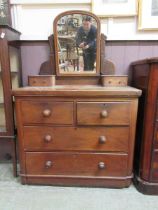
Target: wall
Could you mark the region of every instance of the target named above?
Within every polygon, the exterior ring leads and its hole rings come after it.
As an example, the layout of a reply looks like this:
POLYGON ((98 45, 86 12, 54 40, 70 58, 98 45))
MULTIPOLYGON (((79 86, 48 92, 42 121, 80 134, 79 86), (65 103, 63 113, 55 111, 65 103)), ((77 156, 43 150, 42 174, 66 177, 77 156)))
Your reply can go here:
POLYGON ((91 9, 91 0, 68 0, 70 1, 64 0, 11 0, 11 8, 12 14, 13 26, 22 33, 21 38, 21 40, 46 40, 49 35, 53 33, 53 21, 56 16, 60 13, 69 10, 81 10, 90 11, 91 9), (66 3, 61 3, 61 2, 65 2, 66 3))
POLYGON ((47 42, 25 42, 21 44, 21 50, 22 68, 23 86, 27 85, 28 81, 28 75, 35 75, 39 73, 40 67, 41 64, 49 59, 49 47, 47 42))
MULTIPOLYGON (((150 57, 158 57, 158 41, 107 41, 105 50, 106 54, 106 58, 109 59, 114 62, 114 63, 116 67, 116 74, 128 74, 129 66, 132 61, 134 61, 150 57)), ((21 50, 22 56, 23 81, 24 85, 27 85, 28 75, 34 75, 38 74, 40 69, 40 65, 49 58, 49 47, 47 42, 45 41, 41 41, 37 42, 22 42, 21 50)))
MULTIPOLYGON (((41 63, 47 60, 49 56, 49 48, 47 40, 48 36, 53 33, 53 21, 56 15, 63 11, 75 9, 91 11, 92 7, 92 0, 10 0, 11 4, 12 12, 13 26, 22 32, 21 38, 22 42, 21 50, 22 56, 23 81, 25 86, 27 83, 27 79, 28 75, 33 75, 38 74, 40 67, 41 63), (27 42, 23 42, 24 39, 27 42)), ((143 31, 138 30, 138 16, 136 15, 126 17, 113 17, 101 18, 101 32, 107 35, 106 52, 106 58, 111 60, 115 63, 116 69, 116 74, 127 74, 130 63, 133 61, 149 57, 158 57, 158 41, 156 41, 158 38, 158 31, 143 31)))
MULTIPOLYGON (((17 29, 22 32, 21 40, 46 40, 49 35, 53 33, 53 21, 56 15, 64 11, 69 10, 74 10, 72 9, 91 11, 92 9, 92 0, 10 0, 11 3, 12 13, 13 26, 17 29)), ((135 15, 131 16, 119 17, 121 16, 101 18, 101 32, 107 35, 108 40, 157 40, 158 35, 158 31, 148 31, 138 30, 138 8, 135 15)), ((132 0, 137 2, 136 5, 138 4, 138 0, 132 0)), ((99 1, 95 0, 93 1, 99 1)))

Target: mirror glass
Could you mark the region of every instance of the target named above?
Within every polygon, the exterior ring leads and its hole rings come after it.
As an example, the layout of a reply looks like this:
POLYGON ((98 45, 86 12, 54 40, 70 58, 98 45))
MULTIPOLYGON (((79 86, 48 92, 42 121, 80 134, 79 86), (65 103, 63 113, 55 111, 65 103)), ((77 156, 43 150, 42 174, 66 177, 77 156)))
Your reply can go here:
POLYGON ((59 73, 66 74, 75 74, 92 73, 90 74, 96 73, 96 68, 97 61, 96 63, 97 45, 97 38, 98 34, 97 29, 97 22, 94 17, 93 17, 88 14, 89 15, 82 14, 78 14, 72 13, 74 14, 68 14, 63 16, 59 18, 56 25, 57 25, 56 31, 57 35, 57 43, 58 55, 57 57, 59 69, 59 73))

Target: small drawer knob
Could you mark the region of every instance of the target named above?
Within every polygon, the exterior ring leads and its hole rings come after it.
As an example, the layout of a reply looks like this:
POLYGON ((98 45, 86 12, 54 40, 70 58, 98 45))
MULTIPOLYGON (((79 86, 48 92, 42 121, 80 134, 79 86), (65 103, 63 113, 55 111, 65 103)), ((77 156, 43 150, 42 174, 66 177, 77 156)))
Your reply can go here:
POLYGON ((49 117, 51 114, 51 110, 47 109, 46 108, 43 112, 43 116, 45 117, 49 117))
POLYGON ((48 143, 52 140, 52 139, 51 135, 47 135, 44 137, 44 141, 48 143))
POLYGON ((105 169, 105 163, 103 162, 99 162, 98 166, 100 170, 101 169, 105 169))
POLYGON ((52 166, 52 161, 46 161, 45 166, 47 168, 51 168, 52 166))
POLYGON ((104 136, 100 136, 99 138, 99 142, 100 144, 104 144, 106 141, 106 137, 104 136))
POLYGON ((106 118, 108 116, 108 112, 105 110, 103 110, 100 114, 101 118, 106 118))

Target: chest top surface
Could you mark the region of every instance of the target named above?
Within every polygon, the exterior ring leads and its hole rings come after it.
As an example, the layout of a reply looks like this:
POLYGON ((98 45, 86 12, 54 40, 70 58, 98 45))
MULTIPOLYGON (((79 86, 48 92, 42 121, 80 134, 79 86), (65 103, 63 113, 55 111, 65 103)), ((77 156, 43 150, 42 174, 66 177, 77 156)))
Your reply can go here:
POLYGON ((141 94, 141 90, 127 86, 125 87, 106 87, 91 85, 93 86, 87 85, 82 86, 80 85, 56 85, 58 86, 46 87, 25 87, 16 89, 13 91, 13 95, 16 96, 29 96, 33 95, 42 96, 85 96, 91 96, 95 97, 100 96, 109 97, 107 96, 116 97, 114 96, 123 97, 139 97, 141 94))

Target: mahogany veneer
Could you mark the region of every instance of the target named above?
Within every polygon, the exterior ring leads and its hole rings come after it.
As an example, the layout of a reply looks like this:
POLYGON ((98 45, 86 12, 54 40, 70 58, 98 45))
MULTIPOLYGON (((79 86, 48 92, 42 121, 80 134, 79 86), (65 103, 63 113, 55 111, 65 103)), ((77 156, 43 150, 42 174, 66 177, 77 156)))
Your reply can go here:
POLYGON ((82 86, 69 86, 37 87, 30 87, 20 88, 12 92, 15 97, 16 109, 16 116, 18 128, 20 171, 21 180, 23 184, 43 184, 81 186, 119 187, 126 187, 130 185, 133 174, 133 156, 135 136, 135 129, 137 114, 138 97, 141 95, 141 91, 137 89, 128 87, 120 87, 82 86))
POLYGON ((137 135, 135 154, 135 176, 134 181, 136 186, 139 191, 145 194, 158 194, 158 135, 158 58, 153 58, 134 62, 132 65, 132 86, 137 88, 142 89, 142 95, 140 99, 139 107, 138 112, 137 135))

